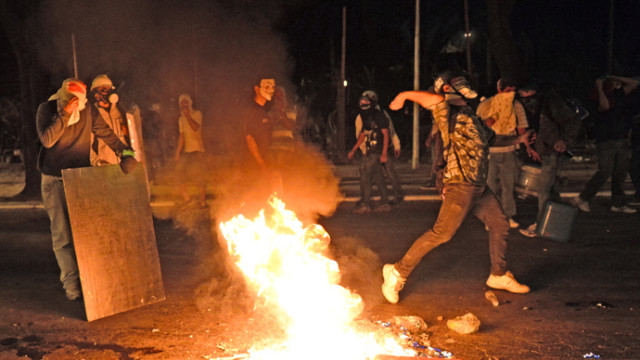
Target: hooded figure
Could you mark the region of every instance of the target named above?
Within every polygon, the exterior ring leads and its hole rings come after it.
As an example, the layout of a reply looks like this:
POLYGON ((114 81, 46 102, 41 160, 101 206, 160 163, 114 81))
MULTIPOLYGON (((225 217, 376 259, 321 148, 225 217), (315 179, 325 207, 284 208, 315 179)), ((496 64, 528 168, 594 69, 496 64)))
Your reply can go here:
POLYGON ((78 107, 71 113, 67 127, 76 124, 80 118, 80 113, 85 107, 87 102, 86 89, 86 85, 77 79, 70 78, 63 81, 61 88, 54 94, 49 97, 48 101, 56 100, 57 102, 58 111, 62 111, 66 106, 70 100, 77 96, 78 99, 78 107))
POLYGON ((121 167, 125 173, 132 171, 137 163, 133 157, 133 153, 127 145, 122 143, 100 116, 93 117, 90 108, 85 108, 86 100, 86 85, 77 79, 66 79, 60 89, 50 100, 39 105, 36 117, 36 126, 39 139, 42 144, 38 158, 38 168, 42 174, 42 199, 51 223, 52 245, 60 270, 60 278, 68 300, 78 300, 81 296, 78 268, 76 260, 66 204, 66 200, 61 171, 65 169, 85 167, 89 166, 89 152, 92 133, 103 140, 122 160, 121 167))

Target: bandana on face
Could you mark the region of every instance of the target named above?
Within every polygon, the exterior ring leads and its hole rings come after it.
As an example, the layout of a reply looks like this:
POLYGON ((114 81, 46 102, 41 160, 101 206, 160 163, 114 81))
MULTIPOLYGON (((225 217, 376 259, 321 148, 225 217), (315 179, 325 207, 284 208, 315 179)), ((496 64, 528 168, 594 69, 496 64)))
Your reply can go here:
POLYGON ((275 91, 275 88, 276 84, 274 79, 262 79, 260 82, 259 92, 261 96, 265 98, 267 101, 271 101, 273 95, 275 91))
MULTIPOLYGON (((468 99, 472 99, 477 97, 478 94, 475 91, 471 90, 470 86, 466 78, 462 77, 460 77, 452 79, 451 85, 463 96, 468 99)), ((455 93, 452 89, 450 93, 455 93)))
POLYGON ((87 101, 86 92, 86 85, 77 79, 70 78, 65 80, 59 90, 48 99, 51 100, 57 100, 58 109, 60 110, 64 108, 70 100, 77 96, 78 100, 78 106, 69 117, 68 127, 78 122, 80 118, 79 112, 84 109, 87 101))

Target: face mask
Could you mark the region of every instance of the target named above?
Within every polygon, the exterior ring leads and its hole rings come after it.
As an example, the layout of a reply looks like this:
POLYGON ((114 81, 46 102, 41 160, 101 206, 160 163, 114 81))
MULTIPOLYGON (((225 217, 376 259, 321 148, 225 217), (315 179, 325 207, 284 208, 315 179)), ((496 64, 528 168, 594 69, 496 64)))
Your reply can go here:
POLYGON ((360 109, 365 111, 371 109, 372 105, 371 102, 367 101, 360 101, 359 104, 360 109))
POLYGON ((262 79, 260 83, 259 94, 263 97, 268 101, 270 101, 275 91, 275 85, 276 87, 275 80, 273 79, 262 79))
MULTIPOLYGON (((474 99, 479 95, 475 91, 471 90, 470 86, 466 78, 462 77, 452 79, 451 85, 463 96, 468 99, 474 99)), ((455 90, 450 90, 449 94, 455 94, 455 90)))

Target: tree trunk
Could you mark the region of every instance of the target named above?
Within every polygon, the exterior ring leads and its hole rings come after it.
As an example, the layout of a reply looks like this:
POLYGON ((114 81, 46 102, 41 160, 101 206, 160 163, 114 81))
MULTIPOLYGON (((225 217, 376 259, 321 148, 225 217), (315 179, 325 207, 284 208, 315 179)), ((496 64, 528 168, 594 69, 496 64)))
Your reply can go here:
POLYGON ((529 76, 519 56, 514 42, 510 25, 510 15, 514 5, 517 0, 486 0, 488 27, 491 47, 492 57, 498 68, 501 77, 515 79, 516 81, 525 79, 529 76))
POLYGON ((24 14, 35 14, 39 1, 12 2, 3 0, 0 3, 0 18, 3 24, 3 29, 10 42, 18 64, 20 87, 20 113, 22 125, 21 131, 22 151, 25 169, 25 188, 15 197, 32 199, 40 197, 40 183, 41 175, 36 167, 37 159, 37 134, 35 120, 35 115, 38 104, 43 95, 37 90, 43 88, 42 83, 43 74, 37 62, 37 53, 34 47, 35 41, 28 36, 36 32, 28 27, 38 22, 17 20, 24 18, 24 14))

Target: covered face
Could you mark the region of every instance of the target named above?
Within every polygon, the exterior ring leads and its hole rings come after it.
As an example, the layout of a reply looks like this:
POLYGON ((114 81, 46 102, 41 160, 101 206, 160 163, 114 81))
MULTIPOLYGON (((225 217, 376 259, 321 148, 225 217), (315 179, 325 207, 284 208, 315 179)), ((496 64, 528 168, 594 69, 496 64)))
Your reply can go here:
POLYGON ((269 101, 271 100, 275 91, 276 83, 274 79, 262 79, 260 82, 259 91, 260 95, 269 101))
POLYGON ((61 88, 53 95, 48 100, 57 100, 58 108, 61 109, 65 107, 69 101, 75 97, 78 98, 78 106, 70 116, 70 119, 68 125, 73 125, 79 121, 79 112, 83 110, 87 101, 86 92, 86 86, 81 80, 70 78, 63 81, 61 88))
MULTIPOLYGON (((466 98, 472 99, 477 97, 477 93, 471 89, 470 85, 468 81, 465 77, 458 77, 451 79, 450 85, 461 94, 466 98)), ((457 94, 453 89, 449 89, 446 94, 457 94)))
POLYGON ((102 106, 107 108, 111 104, 117 103, 119 99, 112 82, 110 78, 106 75, 98 75, 93 81, 91 87, 91 91, 96 102, 102 106))

